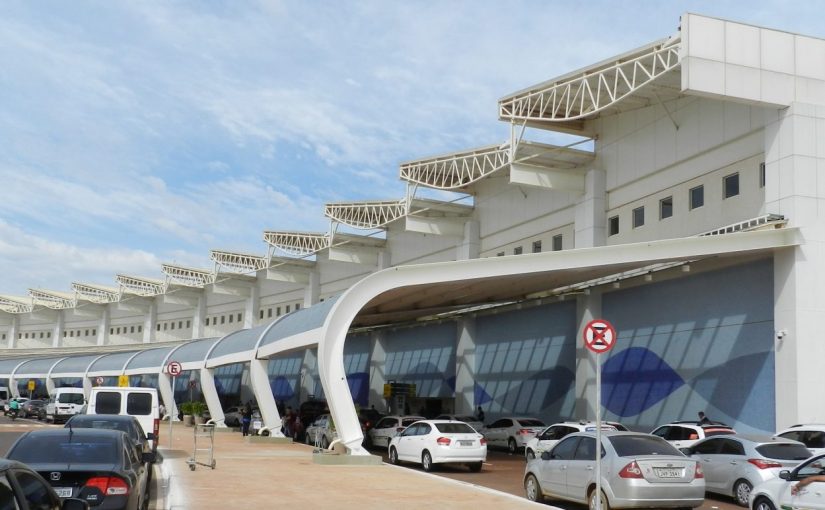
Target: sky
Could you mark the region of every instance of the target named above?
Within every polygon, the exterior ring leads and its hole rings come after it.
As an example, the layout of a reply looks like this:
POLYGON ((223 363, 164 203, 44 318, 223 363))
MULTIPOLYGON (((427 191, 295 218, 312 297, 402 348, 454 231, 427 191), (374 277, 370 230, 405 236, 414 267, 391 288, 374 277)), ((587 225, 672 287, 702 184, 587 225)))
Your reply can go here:
POLYGON ((0 8, 0 294, 26 296, 28 288, 69 291, 72 281, 115 286, 116 273, 162 278, 162 262, 211 269, 210 248, 266 255, 263 230, 328 231, 325 202, 400 199, 406 192, 398 176, 399 162, 506 141, 510 127, 497 120, 497 100, 504 95, 676 33, 682 12, 695 12, 825 38, 820 2, 548 1, 243 1, 2 1, 0 8))

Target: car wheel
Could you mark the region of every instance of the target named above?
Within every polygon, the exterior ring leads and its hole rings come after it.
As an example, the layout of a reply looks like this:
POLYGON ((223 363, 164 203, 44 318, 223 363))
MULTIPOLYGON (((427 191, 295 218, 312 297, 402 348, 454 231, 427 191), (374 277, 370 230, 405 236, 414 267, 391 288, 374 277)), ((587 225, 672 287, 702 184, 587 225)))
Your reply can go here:
POLYGON ((422 461, 421 459, 422 467, 425 472, 432 472, 434 468, 431 455, 429 451, 425 450, 422 454, 422 461))
POLYGON ((527 449, 525 454, 527 461, 529 461, 535 459, 536 456, 532 449, 527 449))
POLYGON ((476 473, 481 471, 483 463, 481 462, 472 462, 474 463, 469 463, 468 466, 471 472, 475 472, 476 473))
POLYGON ((760 497, 755 500, 753 507, 753 510, 776 510, 776 509, 772 502, 768 498, 764 497, 760 497))
POLYGON ((397 452, 396 448, 392 447, 391 446, 389 453, 389 459, 390 463, 394 465, 398 465, 399 463, 397 452))
POLYGON ((369 434, 366 434, 366 436, 364 439, 364 448, 367 449, 372 449, 373 447, 373 443, 371 438, 369 434))
POLYGON ((322 449, 327 449, 329 445, 329 442, 325 435, 321 437, 321 440, 320 445, 322 449))
POLYGON ((513 438, 509 438, 508 443, 508 453, 513 454, 517 453, 518 448, 517 445, 516 440, 513 438))
POLYGON ((544 498, 542 494, 540 486, 538 481, 533 474, 529 474, 525 480, 524 486, 525 488, 526 497, 529 501, 538 502, 543 502, 544 498))
MULTIPOLYGON (((589 510, 597 510, 597 500, 596 493, 595 489, 591 491, 588 500, 589 506, 589 510)), ((601 510, 610 510, 609 502, 603 491, 601 491, 601 510)))
POLYGON ((748 481, 744 480, 739 480, 734 484, 733 491, 733 495, 736 502, 739 506, 747 507, 749 503, 749 499, 752 489, 752 485, 748 481))

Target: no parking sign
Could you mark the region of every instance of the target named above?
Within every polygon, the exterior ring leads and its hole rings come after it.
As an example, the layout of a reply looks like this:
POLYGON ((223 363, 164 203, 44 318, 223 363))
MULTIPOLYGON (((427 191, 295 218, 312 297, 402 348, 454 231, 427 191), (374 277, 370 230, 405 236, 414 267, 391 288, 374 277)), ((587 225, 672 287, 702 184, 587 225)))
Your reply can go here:
POLYGON ((596 319, 589 322, 585 327, 583 333, 583 337, 585 342, 585 346, 594 353, 599 354, 609 351, 615 343, 616 335, 616 331, 610 322, 603 319, 596 319))

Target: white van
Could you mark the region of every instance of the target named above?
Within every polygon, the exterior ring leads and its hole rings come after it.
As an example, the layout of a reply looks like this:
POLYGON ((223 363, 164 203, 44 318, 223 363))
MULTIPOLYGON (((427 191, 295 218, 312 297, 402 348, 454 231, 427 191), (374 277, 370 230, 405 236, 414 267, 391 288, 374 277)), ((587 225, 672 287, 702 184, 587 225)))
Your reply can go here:
POLYGON ((85 414, 92 414, 102 415, 109 414, 134 416, 140 424, 146 437, 150 440, 153 452, 157 449, 160 419, 159 414, 159 400, 157 388, 139 387, 92 387, 85 414))
POLYGON ((66 387, 62 387, 54 389, 47 402, 45 412, 47 422, 51 422, 66 421, 72 416, 80 412, 85 403, 84 393, 82 388, 66 387))

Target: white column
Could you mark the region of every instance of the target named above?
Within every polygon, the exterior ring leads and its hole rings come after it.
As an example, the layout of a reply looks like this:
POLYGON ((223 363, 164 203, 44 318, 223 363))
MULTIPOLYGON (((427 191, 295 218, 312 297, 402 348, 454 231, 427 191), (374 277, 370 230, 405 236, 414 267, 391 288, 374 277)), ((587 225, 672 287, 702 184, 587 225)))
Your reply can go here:
POLYGON ((383 389, 386 382, 385 370, 386 360, 386 335, 384 331, 373 331, 370 339, 371 347, 369 377, 369 405, 374 406, 378 411, 383 413, 387 411, 386 402, 383 395, 383 389))
POLYGON ((464 235, 461 244, 457 246, 456 256, 457 260, 466 260, 479 258, 480 254, 480 223, 475 220, 471 220, 464 223, 464 235))
POLYGON ((90 377, 84 375, 82 378, 82 382, 84 398, 87 402, 89 399, 92 387, 92 383, 90 377))
POLYGON ((606 174, 603 170, 591 169, 585 175, 585 192, 575 207, 575 223, 574 227, 575 243, 575 248, 581 248, 603 246, 606 242, 606 174))
POLYGON ((311 374, 313 367, 317 366, 317 355, 315 350, 307 348, 305 351, 300 374, 299 403, 308 400, 309 396, 315 394, 315 382, 311 374))
POLYGON ((381 250, 378 254, 378 261, 377 266, 379 270, 385 269, 391 267, 391 252, 388 250, 381 250))
POLYGON ((601 317, 602 311, 602 297, 601 292, 590 288, 590 294, 578 296, 577 301, 577 316, 576 357, 576 377, 575 381, 576 395, 575 413, 574 420, 594 420, 596 408, 596 360, 590 351, 585 347, 581 339, 585 325, 592 320, 601 317))
POLYGON ((210 413, 211 419, 218 428, 227 428, 224 422, 225 418, 214 380, 214 368, 202 368, 200 371, 200 378, 201 390, 210 413))
POLYGON ((766 165, 765 212, 784 215, 790 227, 798 227, 803 244, 795 248, 780 250, 774 253, 774 327, 776 331, 775 373, 776 427, 781 429, 796 423, 825 422, 825 401, 821 397, 821 360, 825 354, 825 344, 820 338, 822 318, 825 314, 825 188, 822 184, 825 180, 825 107, 794 103, 786 111, 772 112, 765 129, 765 161, 766 165))
POLYGON ((17 344, 17 338, 19 331, 19 316, 15 314, 16 315, 11 315, 10 327, 8 331, 7 338, 7 345, 9 349, 14 349, 17 344))
POLYGON ((65 310, 58 310, 56 315, 56 319, 55 324, 52 330, 52 347, 60 347, 63 343, 62 338, 63 332, 65 328, 65 310))
POLYGON ((305 288, 303 306, 304 308, 308 308, 319 302, 320 298, 320 272, 316 267, 309 272, 309 279, 305 288))
POLYGON ((199 294, 196 306, 194 308, 192 319, 192 339, 205 338, 204 330, 205 328, 206 308, 207 310, 206 303, 207 299, 206 292, 199 294))
POLYGON ((457 323, 457 334, 458 338, 456 352, 455 414, 475 415, 475 372, 476 368, 475 351, 476 321, 475 316, 465 315, 457 323))
POLYGON ((172 378, 165 372, 158 373, 158 388, 167 413, 172 421, 179 421, 178 416, 178 409, 174 397, 174 390, 172 386, 172 378))
POLYGON ((244 323, 244 328, 250 328, 254 327, 258 316, 260 305, 260 289, 256 282, 249 287, 249 296, 246 300, 245 304, 244 323))
POLYGON ((143 332, 143 343, 151 343, 153 336, 154 338, 157 321, 157 301, 153 298, 149 304, 148 308, 144 317, 143 332))
POLYGON ((281 430, 282 422, 270 384, 269 375, 267 370, 269 360, 262 360, 254 359, 250 361, 250 381, 254 395, 259 407, 264 426, 269 432, 271 437, 284 437, 281 430))
POLYGON ((101 315, 98 326, 97 345, 100 346, 107 345, 109 339, 110 317, 110 310, 109 305, 103 305, 101 309, 101 315))

